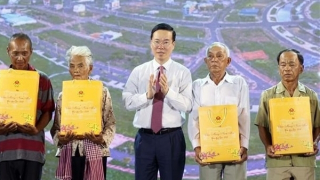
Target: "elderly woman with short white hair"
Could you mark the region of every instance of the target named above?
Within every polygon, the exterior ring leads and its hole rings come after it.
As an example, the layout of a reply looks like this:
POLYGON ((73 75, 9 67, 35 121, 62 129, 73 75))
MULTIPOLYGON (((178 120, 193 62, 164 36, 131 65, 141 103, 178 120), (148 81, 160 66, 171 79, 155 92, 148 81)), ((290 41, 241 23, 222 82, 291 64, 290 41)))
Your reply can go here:
MULTIPOLYGON (((54 141, 55 145, 57 145, 58 149, 56 156, 60 156, 55 178, 62 180, 101 180, 106 179, 106 166, 107 158, 110 154, 109 146, 114 137, 115 131, 115 117, 113 112, 111 96, 107 88, 103 87, 102 110, 102 115, 101 119, 102 123, 102 131, 99 135, 95 135, 92 133, 86 133, 82 138, 69 131, 66 135, 60 135, 61 117, 61 111, 62 93, 60 93, 56 104, 56 108, 53 126, 50 131, 54 141)), ((89 48, 85 46, 73 46, 66 52, 66 58, 69 64, 69 72, 73 80, 85 80, 90 79, 89 76, 93 68, 92 54, 89 48)))

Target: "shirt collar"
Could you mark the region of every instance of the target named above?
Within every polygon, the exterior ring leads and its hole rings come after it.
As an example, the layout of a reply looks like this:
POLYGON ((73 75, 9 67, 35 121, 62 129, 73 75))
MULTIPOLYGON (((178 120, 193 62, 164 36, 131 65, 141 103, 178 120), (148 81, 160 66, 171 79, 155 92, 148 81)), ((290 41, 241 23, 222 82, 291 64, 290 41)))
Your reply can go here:
MULTIPOLYGON (((283 82, 279 82, 276 86, 276 92, 277 94, 282 93, 285 91, 286 91, 286 89, 282 83, 283 82)), ((299 92, 302 92, 306 93, 306 89, 304 85, 302 83, 298 82, 298 86, 297 88, 299 92)))
MULTIPOLYGON (((172 65, 173 60, 170 58, 167 62, 162 65, 163 66, 165 70, 169 70, 171 63, 172 65)), ((161 65, 154 59, 153 58, 152 62, 154 70, 155 71, 159 70, 158 69, 161 65)))
MULTIPOLYGON (((32 66, 29 64, 28 65, 28 69, 26 70, 35 71, 37 70, 32 66)), ((13 68, 13 67, 12 63, 9 67, 9 68, 13 68)))
MULTIPOLYGON (((224 77, 221 81, 222 83, 224 81, 230 83, 234 83, 234 76, 229 75, 226 71, 226 73, 224 77)), ((201 85, 203 86, 204 85, 210 81, 212 81, 210 78, 210 74, 208 74, 204 79, 204 80, 201 85)))

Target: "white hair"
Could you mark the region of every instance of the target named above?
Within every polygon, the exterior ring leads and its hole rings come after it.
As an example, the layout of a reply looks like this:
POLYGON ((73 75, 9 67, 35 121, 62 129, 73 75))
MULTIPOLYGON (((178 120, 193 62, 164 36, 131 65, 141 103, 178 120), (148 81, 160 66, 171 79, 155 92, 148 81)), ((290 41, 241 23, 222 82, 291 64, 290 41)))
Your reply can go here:
POLYGON ((228 47, 224 43, 218 42, 213 42, 206 50, 206 56, 208 56, 209 50, 214 47, 219 46, 219 47, 223 47, 225 51, 227 56, 230 57, 230 51, 228 47))
POLYGON ((74 56, 81 56, 85 57, 86 62, 88 66, 93 65, 92 54, 90 49, 86 46, 71 46, 71 48, 67 50, 66 54, 66 58, 69 64, 70 64, 71 58, 74 56))

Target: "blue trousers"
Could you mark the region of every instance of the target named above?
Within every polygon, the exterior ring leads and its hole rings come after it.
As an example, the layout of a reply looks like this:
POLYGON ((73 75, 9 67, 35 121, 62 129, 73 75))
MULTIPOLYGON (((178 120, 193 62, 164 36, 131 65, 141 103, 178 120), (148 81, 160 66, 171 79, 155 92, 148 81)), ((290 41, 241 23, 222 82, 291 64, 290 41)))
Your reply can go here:
POLYGON ((160 172, 160 176, 161 180, 182 180, 185 164, 185 156, 186 146, 183 131, 180 129, 169 133, 158 135, 150 134, 139 132, 136 135, 134 146, 135 150, 135 180, 157 180, 158 171, 160 172))

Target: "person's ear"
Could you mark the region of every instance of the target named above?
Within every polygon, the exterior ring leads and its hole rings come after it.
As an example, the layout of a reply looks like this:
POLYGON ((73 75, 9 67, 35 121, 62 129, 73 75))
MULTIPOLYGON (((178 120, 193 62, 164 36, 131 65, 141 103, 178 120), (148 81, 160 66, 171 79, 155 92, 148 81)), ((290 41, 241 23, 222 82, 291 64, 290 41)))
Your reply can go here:
POLYGON ((304 65, 300 65, 300 72, 301 74, 304 70, 304 65))
POLYGON ((89 75, 91 73, 93 69, 93 65, 89 65, 89 75))
POLYGON ((231 62, 233 60, 229 57, 228 56, 227 62, 228 66, 231 62))

